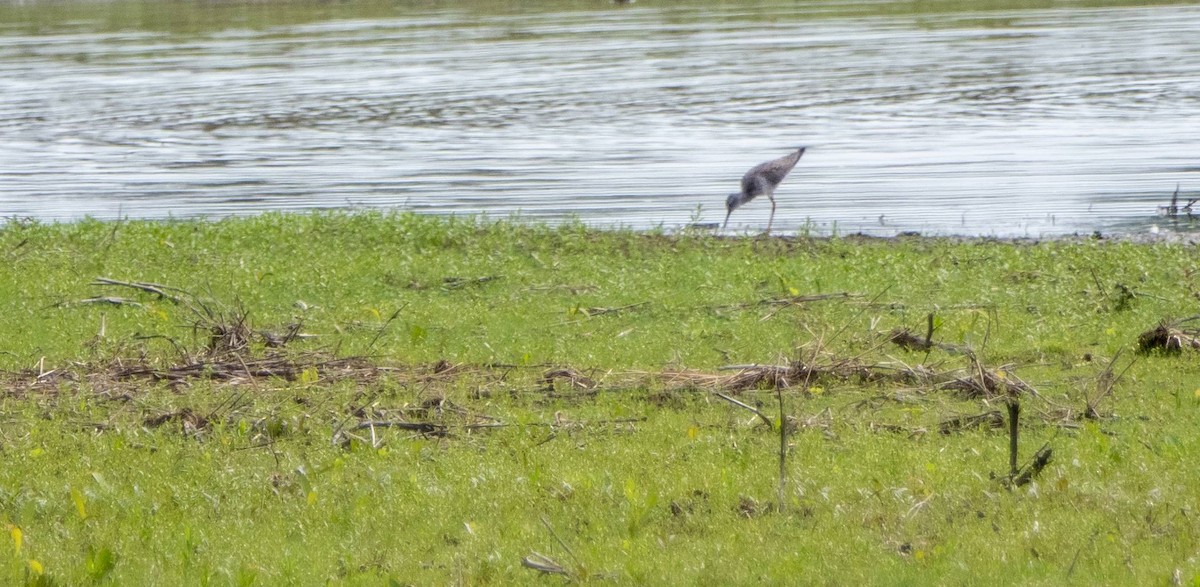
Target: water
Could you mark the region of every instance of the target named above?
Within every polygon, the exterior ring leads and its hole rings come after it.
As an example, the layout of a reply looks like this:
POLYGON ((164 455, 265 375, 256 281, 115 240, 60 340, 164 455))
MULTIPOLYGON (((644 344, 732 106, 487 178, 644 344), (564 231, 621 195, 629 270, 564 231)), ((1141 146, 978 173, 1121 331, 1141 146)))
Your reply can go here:
MULTIPOLYGON (((479 214, 555 222, 574 217, 594 226, 675 227, 724 219, 723 201, 747 168, 804 144, 811 148, 779 190, 775 228, 784 231, 953 234, 1015 236, 1168 230, 1174 225, 1156 214, 1179 184, 1183 195, 1200 196, 1200 6, 1014 8, 931 2, 929 12, 910 12, 911 3, 754 2, 606 4, 559 1, 492 7, 432 4, 340 5, 114 2, 7 4, 0 11, 0 215, 45 219, 193 217, 321 208, 388 208, 435 214, 479 214)), ((755 200, 732 215, 738 230, 762 230, 770 205, 755 200)))

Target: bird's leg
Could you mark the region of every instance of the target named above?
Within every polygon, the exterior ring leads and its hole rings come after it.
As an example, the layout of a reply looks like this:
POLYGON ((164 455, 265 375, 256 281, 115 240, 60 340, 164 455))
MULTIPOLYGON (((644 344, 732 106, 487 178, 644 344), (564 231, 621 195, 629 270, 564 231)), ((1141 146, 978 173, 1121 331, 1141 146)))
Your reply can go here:
POLYGON ((767 227, 763 235, 769 235, 772 227, 774 214, 775 214, 776 204, 772 194, 768 193, 768 197, 771 203, 771 212, 769 218, 767 227))

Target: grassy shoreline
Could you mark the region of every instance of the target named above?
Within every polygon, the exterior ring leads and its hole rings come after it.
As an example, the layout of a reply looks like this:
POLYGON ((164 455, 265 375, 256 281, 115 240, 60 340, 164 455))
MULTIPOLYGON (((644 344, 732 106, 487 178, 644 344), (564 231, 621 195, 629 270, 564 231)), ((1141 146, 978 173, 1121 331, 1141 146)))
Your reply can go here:
POLYGON ((0 228, 1 370, 0 425, 0 580, 138 583, 556 583, 521 564, 539 552, 564 568, 569 580, 656 584, 735 583, 1160 583, 1197 578, 1199 475, 1190 465, 1200 405, 1200 374, 1191 351, 1138 353, 1138 336, 1161 321, 1192 316, 1199 291, 1192 244, 1064 240, 1033 243, 951 239, 764 239, 654 234, 385 214, 270 215, 213 222, 85 222, 68 225, 7 224, 0 228), (1021 460, 1048 443, 1055 457, 1031 484, 1011 491, 991 476, 1007 470, 1008 435, 996 413, 1024 381, 1021 460), (784 503, 777 502, 779 435, 758 416, 715 395, 732 395, 778 424, 778 388, 791 426, 784 503), (932 320, 934 348, 906 351, 888 340, 898 328, 922 338, 932 320), (91 284, 98 277, 171 286, 164 297, 129 287, 91 284), (946 383, 986 371, 1001 383, 971 392, 946 383), (727 365, 785 366, 756 379, 727 365), (907 370, 935 375, 905 379, 885 375, 907 370))

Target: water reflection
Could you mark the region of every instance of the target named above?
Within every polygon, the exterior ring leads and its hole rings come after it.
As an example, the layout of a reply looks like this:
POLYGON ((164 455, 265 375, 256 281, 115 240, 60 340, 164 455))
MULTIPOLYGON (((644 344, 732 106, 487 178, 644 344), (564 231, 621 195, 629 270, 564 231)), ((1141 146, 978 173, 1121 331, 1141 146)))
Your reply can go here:
MULTIPOLYGON (((185 4, 197 17, 180 27, 189 9, 123 29, 110 16, 137 4, 111 4, 98 13, 95 3, 61 4, 56 11, 0 7, 0 133, 0 214, 45 218, 190 216, 352 206, 555 220, 575 216, 591 224, 670 228, 724 217, 723 200, 747 168, 802 144, 813 147, 778 192, 777 228, 891 234, 901 231, 1015 236, 1146 229, 1178 183, 1185 193, 1200 192, 1194 129, 1200 128, 1200 7, 1174 4, 1154 7, 976 10, 960 3, 935 3, 924 13, 894 12, 895 3, 723 3, 698 6, 535 3, 540 9, 470 12, 454 6, 395 6, 367 2, 334 8, 278 6, 275 17, 240 4, 185 4)), ((730 226, 761 230, 771 207, 763 200, 739 210, 730 226)))

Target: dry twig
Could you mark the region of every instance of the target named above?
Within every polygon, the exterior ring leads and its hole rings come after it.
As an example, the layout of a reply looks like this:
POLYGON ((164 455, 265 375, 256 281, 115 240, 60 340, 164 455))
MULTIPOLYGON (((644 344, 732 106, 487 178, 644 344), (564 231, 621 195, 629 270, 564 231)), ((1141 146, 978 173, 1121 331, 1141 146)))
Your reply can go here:
POLYGON ((183 297, 168 293, 172 291, 180 293, 189 298, 195 298, 188 292, 178 288, 147 282, 136 282, 124 281, 103 277, 97 277, 92 281, 91 285, 104 286, 116 286, 130 288, 157 295, 161 299, 166 299, 174 303, 178 304, 183 302, 183 297))

